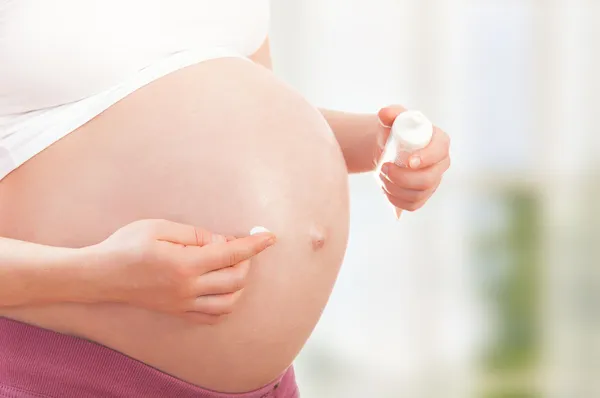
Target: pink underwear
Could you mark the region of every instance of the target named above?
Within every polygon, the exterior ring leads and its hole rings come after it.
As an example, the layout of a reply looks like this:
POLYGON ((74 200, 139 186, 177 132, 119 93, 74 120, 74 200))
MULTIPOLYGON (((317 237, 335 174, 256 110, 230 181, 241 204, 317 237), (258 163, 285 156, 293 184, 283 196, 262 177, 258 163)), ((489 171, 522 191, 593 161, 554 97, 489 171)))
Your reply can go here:
POLYGON ((0 317, 0 398, 138 398, 167 397, 188 398, 298 398, 299 394, 292 366, 279 378, 270 384, 252 392, 236 394, 221 393, 208 390, 183 381, 109 348, 81 338, 61 334, 5 318, 0 317))

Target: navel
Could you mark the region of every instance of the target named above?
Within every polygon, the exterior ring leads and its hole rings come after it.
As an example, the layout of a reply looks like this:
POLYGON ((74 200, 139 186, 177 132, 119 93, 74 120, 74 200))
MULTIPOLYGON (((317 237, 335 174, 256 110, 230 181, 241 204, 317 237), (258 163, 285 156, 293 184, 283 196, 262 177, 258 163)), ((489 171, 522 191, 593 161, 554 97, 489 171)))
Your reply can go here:
POLYGON ((326 234, 324 228, 318 225, 313 225, 310 230, 310 238, 312 247, 314 251, 318 251, 324 247, 326 240, 326 234))

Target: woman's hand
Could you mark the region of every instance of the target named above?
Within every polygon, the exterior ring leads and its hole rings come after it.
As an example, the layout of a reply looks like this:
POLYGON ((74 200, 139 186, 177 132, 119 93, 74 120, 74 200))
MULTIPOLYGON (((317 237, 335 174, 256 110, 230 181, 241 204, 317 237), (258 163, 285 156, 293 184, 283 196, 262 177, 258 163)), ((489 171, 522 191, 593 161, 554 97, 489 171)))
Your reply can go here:
MULTIPOLYGON (((450 139, 448 135, 438 128, 434 127, 433 137, 429 145, 411 155, 409 159, 409 167, 400 167, 393 163, 385 163, 382 167, 380 179, 383 183, 383 189, 390 202, 397 208, 413 211, 422 207, 437 189, 444 174, 450 166, 450 157, 449 153, 450 139)), ((401 106, 390 106, 380 110, 378 114, 381 124, 378 135, 381 154, 390 133, 390 127, 397 116, 406 110, 401 106)))
POLYGON ((262 233, 242 238, 224 237, 193 226, 180 224, 164 220, 142 220, 127 225, 99 244, 91 247, 102 266, 100 272, 102 283, 100 295, 113 302, 120 302, 186 318, 199 323, 213 324, 219 321, 220 315, 231 313, 243 290, 250 265, 250 258, 274 244, 275 236, 270 233, 262 233))

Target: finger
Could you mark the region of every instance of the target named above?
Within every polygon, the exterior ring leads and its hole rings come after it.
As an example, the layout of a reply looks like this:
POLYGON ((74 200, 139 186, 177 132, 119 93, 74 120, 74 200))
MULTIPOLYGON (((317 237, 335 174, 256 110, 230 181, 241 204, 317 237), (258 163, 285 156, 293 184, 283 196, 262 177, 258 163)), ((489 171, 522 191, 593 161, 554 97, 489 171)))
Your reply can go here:
POLYGON ((385 163, 386 168, 382 168, 382 173, 386 178, 382 179, 382 181, 389 180, 397 186, 402 188, 414 190, 426 190, 434 187, 438 185, 445 171, 449 168, 450 161, 448 157, 441 162, 424 169, 414 170, 398 166, 392 163, 385 163))
POLYGON ((397 186, 388 180, 383 180, 382 190, 388 194, 398 199, 406 202, 413 203, 418 202, 429 197, 433 192, 433 188, 425 190, 414 190, 402 188, 397 186))
POLYGON ((378 113, 379 120, 382 125, 387 128, 391 128, 394 121, 398 115, 407 110, 403 106, 399 105, 393 105, 382 108, 378 113))
POLYGON ((188 246, 203 246, 209 243, 225 241, 224 237, 201 228, 185 224, 178 223, 165 220, 154 220, 152 230, 155 239, 172 243, 188 246))
POLYGON ((409 165, 411 169, 422 169, 433 165, 440 162, 449 156, 450 139, 448 135, 440 129, 435 126, 431 141, 425 148, 417 151, 409 157, 409 165))
POLYGON ((219 243, 205 246, 196 252, 198 265, 204 272, 208 272, 231 266, 237 264, 258 254, 275 243, 275 235, 269 232, 265 232, 237 239, 229 242, 219 243))
POLYGON ((182 317, 188 322, 196 324, 210 325, 214 325, 218 323, 223 319, 221 316, 190 311, 183 313, 182 317))
POLYGON ((197 297, 194 301, 191 311, 214 315, 225 315, 232 312, 236 303, 241 296, 243 290, 239 290, 239 291, 232 293, 217 295, 210 295, 197 297))
POLYGON ((245 260, 233 266, 215 271, 210 272, 200 276, 195 284, 194 292, 196 296, 212 295, 221 294, 232 293, 242 289, 245 286, 247 277, 250 267, 250 260, 245 260))
POLYGON ((407 211, 415 211, 421 208, 427 201, 427 199, 418 202, 414 202, 414 203, 401 200, 391 195, 384 191, 390 203, 396 207, 407 211))

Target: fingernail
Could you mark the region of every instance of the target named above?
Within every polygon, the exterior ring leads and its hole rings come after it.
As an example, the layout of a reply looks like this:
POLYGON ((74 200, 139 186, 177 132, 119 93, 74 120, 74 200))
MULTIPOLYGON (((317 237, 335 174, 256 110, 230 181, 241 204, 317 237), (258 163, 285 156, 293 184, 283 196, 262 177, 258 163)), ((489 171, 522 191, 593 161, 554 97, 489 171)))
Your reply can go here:
POLYGON ((421 163, 421 158, 418 156, 412 156, 409 162, 410 167, 414 169, 419 167, 421 163))
POLYGON ((388 174, 389 166, 388 164, 384 164, 381 168, 381 172, 386 175, 388 174))
POLYGON ((392 126, 388 125, 385 124, 382 120, 378 118, 379 122, 379 124, 383 127, 387 129, 391 129, 392 126))

